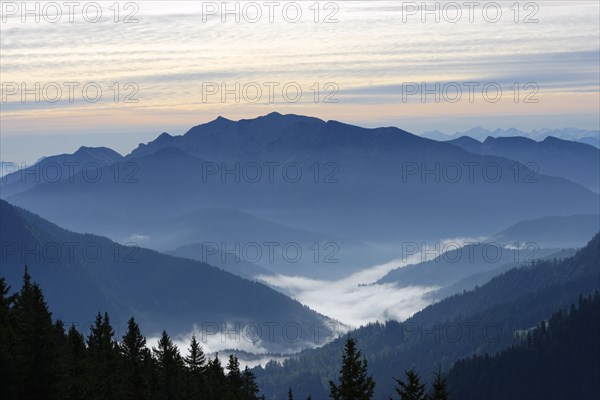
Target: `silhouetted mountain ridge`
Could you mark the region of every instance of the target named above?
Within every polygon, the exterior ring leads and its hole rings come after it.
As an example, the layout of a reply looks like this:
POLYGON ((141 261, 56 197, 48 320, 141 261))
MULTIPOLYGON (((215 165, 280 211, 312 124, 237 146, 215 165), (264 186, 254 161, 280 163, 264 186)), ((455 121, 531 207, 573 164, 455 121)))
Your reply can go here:
POLYGON ((95 174, 97 169, 112 165, 123 160, 123 156, 111 149, 106 147, 91 147, 81 146, 78 150, 71 154, 63 154, 45 157, 41 159, 33 165, 24 168, 20 165, 16 165, 19 170, 5 175, 0 180, 0 197, 4 199, 11 195, 25 191, 39 184, 67 179, 72 175, 79 173, 84 169, 89 169, 91 174, 95 174))
MULTIPOLYGON (((309 232, 321 232, 332 237, 349 239, 339 244, 340 263, 316 266, 318 270, 327 270, 339 275, 392 259, 401 253, 401 245, 396 245, 398 252, 348 252, 347 247, 357 243, 385 244, 380 248, 393 249, 392 244, 409 241, 436 240, 445 237, 476 237, 499 231, 508 224, 549 215, 594 214, 600 212, 599 195, 566 179, 536 173, 524 165, 503 157, 475 154, 452 144, 421 138, 397 128, 367 129, 338 122, 300 116, 273 113, 256 119, 236 121, 221 118, 195 127, 182 136, 161 135, 158 139, 135 150, 120 167, 130 166, 129 170, 120 170, 119 180, 114 180, 115 166, 107 166, 102 171, 103 180, 91 183, 78 176, 71 182, 46 183, 10 197, 10 201, 72 230, 97 232, 121 242, 134 234, 160 239, 169 226, 162 221, 175 218, 197 209, 220 207, 238 210, 262 219, 309 232), (149 232, 143 229, 153 224, 157 227, 149 232)), ((297 275, 311 276, 315 269, 298 267, 297 275)), ((191 242, 187 241, 167 247, 171 249, 191 242)))
POLYGON ((487 137, 483 143, 467 136, 448 141, 472 153, 493 155, 508 158, 538 168, 540 173, 562 177, 581 184, 597 192, 600 186, 600 150, 590 145, 560 139, 553 137, 547 137, 540 142, 524 137, 487 137))
POLYGON ((205 263, 174 257, 138 247, 121 246, 101 236, 76 233, 61 228, 27 211, 0 200, 1 232, 3 252, 0 273, 12 287, 19 287, 24 265, 28 265, 30 274, 40 284, 55 315, 67 324, 73 323, 85 327, 97 312, 109 312, 116 328, 125 329, 127 319, 134 315, 147 336, 166 328, 174 336, 191 331, 195 324, 200 330, 205 324, 223 329, 226 324, 239 324, 240 333, 247 323, 263 324, 277 322, 282 326, 288 323, 298 324, 305 336, 293 344, 278 333, 272 338, 260 336, 258 345, 274 351, 286 351, 291 348, 302 347, 313 341, 314 336, 308 334, 312 323, 324 327, 330 320, 265 285, 243 279, 205 263))

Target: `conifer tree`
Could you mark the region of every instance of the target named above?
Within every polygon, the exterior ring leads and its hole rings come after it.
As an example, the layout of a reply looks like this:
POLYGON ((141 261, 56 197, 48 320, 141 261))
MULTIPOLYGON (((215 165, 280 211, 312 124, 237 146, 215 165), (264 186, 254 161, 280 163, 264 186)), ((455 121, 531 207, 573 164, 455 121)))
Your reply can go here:
POLYGON ((290 387, 288 391, 288 400, 293 400, 293 393, 291 387, 290 387))
POLYGON ((425 391, 425 385, 421 383, 420 379, 416 372, 414 368, 410 369, 405 372, 407 380, 406 383, 400 380, 395 378, 397 385, 395 389, 401 400, 426 400, 425 391))
POLYGON ((133 317, 128 322, 128 329, 119 344, 114 338, 115 334, 107 313, 98 313, 86 339, 72 324, 67 333, 60 318, 52 324, 52 316, 46 305, 42 292, 38 285, 31 282, 31 278, 26 269, 20 293, 8 297, 9 290, 5 280, 0 278, 0 396, 1 400, 40 399, 92 400, 133 399, 158 400, 185 399, 220 400, 264 400, 264 396, 257 397, 259 390, 254 373, 247 366, 241 372, 239 359, 234 355, 230 355, 226 374, 217 355, 206 363, 206 355, 194 336, 191 341, 188 355, 183 358, 167 333, 163 331, 157 347, 151 350, 146 347, 146 340, 133 317), (192 390, 189 377, 194 377, 197 390, 192 390))
POLYGON ((374 391, 375 383, 371 376, 367 376, 367 360, 363 356, 361 360, 361 353, 358 349, 354 338, 349 337, 346 342, 342 359, 342 366, 340 370, 339 385, 337 385, 331 380, 329 381, 330 389, 330 396, 335 400, 369 400, 373 397, 374 391))
POLYGON ((58 363, 59 351, 56 341, 55 331, 52 321, 51 314, 48 309, 41 290, 37 284, 32 284, 30 276, 26 267, 23 279, 23 284, 21 290, 16 297, 13 309, 11 313, 14 319, 14 361, 13 365, 14 373, 14 382, 17 397, 27 399, 51 399, 63 397, 59 390, 61 378, 56 367, 58 363))
POLYGON ((72 400, 84 398, 85 388, 85 381, 83 371, 85 367, 85 361, 86 349, 83 336, 78 332, 74 325, 71 325, 67 334, 67 338, 65 348, 66 353, 67 377, 68 381, 67 388, 67 397, 72 400))
POLYGON ((199 345, 195 336, 193 335, 190 343, 190 347, 188 350, 188 355, 184 358, 184 362, 191 372, 195 373, 200 374, 204 372, 206 368, 206 357, 203 350, 202 346, 199 345))
POLYGON ((241 385, 242 398, 245 400, 256 400, 259 389, 257 384, 255 380, 256 379, 254 375, 250 369, 246 366, 242 374, 242 387, 241 385))
POLYGON ((156 359, 152 356, 152 352, 149 348, 144 348, 142 357, 143 361, 143 372, 147 385, 148 400, 158 399, 156 394, 159 390, 159 377, 157 364, 156 359))
POLYGON ((124 359, 136 363, 136 364, 141 362, 143 358, 143 351, 146 345, 146 340, 141 333, 139 326, 133 317, 128 320, 128 329, 126 333, 122 338, 122 342, 119 347, 124 359))
POLYGON ((228 364, 226 368, 228 372, 227 375, 227 386, 230 397, 234 399, 240 399, 242 396, 242 377, 238 358, 234 355, 230 355, 229 358, 228 364))
POLYGON ((187 387, 188 397, 196 398, 200 398, 204 397, 204 375, 207 367, 206 364, 206 357, 202 348, 198 342, 195 336, 192 336, 191 342, 188 351, 188 355, 183 359, 188 371, 187 377, 188 377, 187 387))
POLYGON ((54 339, 56 346, 56 357, 54 363, 54 370, 57 377, 56 386, 61 396, 65 396, 68 391, 67 354, 66 348, 67 344, 67 336, 64 329, 64 324, 61 319, 57 319, 53 326, 54 334, 54 339))
POLYGON ((123 373, 121 397, 125 399, 130 399, 139 398, 142 394, 147 393, 147 386, 144 371, 144 357, 146 349, 146 340, 141 333, 139 326, 138 326, 133 317, 128 320, 128 329, 126 333, 123 337, 119 348, 122 358, 122 365, 123 373))
POLYGON ((435 373, 434 382, 433 380, 431 393, 429 396, 428 400, 448 400, 449 397, 446 386, 446 378, 444 374, 441 370, 441 366, 440 366, 437 373, 435 373))
POLYGON ((113 340, 114 332, 107 313, 103 316, 98 313, 94 324, 87 339, 87 349, 86 376, 87 398, 92 399, 116 399, 118 394, 117 369, 118 367, 119 355, 116 342, 113 340))
POLYGON ((14 391, 14 345, 15 341, 14 328, 11 319, 11 308, 14 302, 16 296, 8 296, 10 288, 3 277, 0 277, 0 374, 3 378, 3 383, 0 387, 0 398, 5 399, 13 399, 15 394, 14 391))
POLYGON ((181 375, 183 368, 183 361, 176 346, 175 346, 165 330, 164 330, 158 343, 158 349, 154 348, 153 352, 156 359, 159 370, 159 391, 161 399, 170 400, 176 399, 180 397, 180 387, 181 375))
POLYGON ((226 388, 227 382, 223 367, 218 357, 218 352, 213 359, 209 360, 206 370, 207 394, 206 398, 209 400, 223 400, 226 396, 226 388))

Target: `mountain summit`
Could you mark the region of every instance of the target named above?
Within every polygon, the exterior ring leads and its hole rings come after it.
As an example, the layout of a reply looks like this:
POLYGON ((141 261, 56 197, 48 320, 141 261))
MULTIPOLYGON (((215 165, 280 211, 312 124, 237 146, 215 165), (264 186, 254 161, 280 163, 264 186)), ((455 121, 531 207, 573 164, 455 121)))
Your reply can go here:
MULTIPOLYGON (((41 215, 69 229, 101 233, 118 241, 137 235, 168 239, 169 222, 198 209, 225 208, 241 211, 258 218, 305 231, 325 233, 324 237, 344 238, 355 242, 388 243, 405 241, 437 240, 441 237, 487 236, 519 221, 553 215, 598 214, 599 194, 570 180, 571 176, 545 167, 553 162, 560 164, 564 154, 551 152, 552 139, 535 145, 541 149, 532 153, 526 144, 520 142, 509 148, 523 149, 525 156, 461 148, 460 143, 440 142, 420 137, 393 126, 369 129, 338 122, 303 116, 272 113, 255 119, 231 120, 222 117, 194 127, 182 136, 162 134, 154 141, 138 146, 125 160, 136 168, 122 172, 115 182, 115 167, 105 166, 101 181, 90 183, 81 178, 40 185, 8 197, 11 202, 41 215), (540 154, 539 170, 527 165, 530 155, 540 154)), ((340 255, 345 254, 345 240, 328 252, 321 248, 317 265, 312 260, 313 250, 303 249, 304 259, 311 263, 311 268, 291 263, 294 274, 307 276, 309 270, 342 269, 349 265, 340 255), (322 264, 325 255, 332 252, 337 263, 322 264)), ((204 232, 218 231, 219 225, 201 227, 204 232)), ((582 157, 589 170, 598 165, 582 157)), ((170 249, 193 243, 170 243, 170 249)), ((470 140, 476 148, 488 145, 470 140)), ((214 241, 209 233, 203 241, 214 241)), ((268 242, 282 239, 270 236, 268 242)))
POLYGON ((184 135, 166 138, 162 135, 147 144, 141 144, 127 157, 139 157, 149 155, 167 146, 175 147, 206 160, 272 152, 296 153, 303 150, 319 151, 331 148, 344 148, 349 150, 358 146, 381 147, 399 143, 398 139, 426 141, 399 128, 387 128, 367 129, 349 125, 334 121, 326 121, 316 118, 291 114, 284 115, 274 112, 254 119, 245 119, 234 121, 221 117, 210 122, 193 127, 184 135))

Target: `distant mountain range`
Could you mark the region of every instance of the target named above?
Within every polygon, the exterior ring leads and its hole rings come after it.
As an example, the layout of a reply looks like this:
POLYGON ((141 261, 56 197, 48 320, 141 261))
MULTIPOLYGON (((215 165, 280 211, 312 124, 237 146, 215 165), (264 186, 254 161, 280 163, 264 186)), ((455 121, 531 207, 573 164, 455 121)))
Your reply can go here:
POLYGON ((23 187, 13 182, 0 186, 2 197, 69 229, 101 234, 125 244, 129 237, 146 239, 155 249, 170 250, 196 243, 219 241, 223 232, 246 232, 240 238, 246 243, 251 236, 282 243, 279 233, 265 236, 255 219, 287 227, 312 242, 333 241, 333 248, 306 249, 302 243, 303 256, 310 264, 290 264, 272 271, 314 277, 315 271, 332 270, 330 276, 338 276, 393 258, 394 254, 371 251, 369 245, 384 244, 399 251, 403 241, 437 240, 441 237, 487 236, 521 220, 556 215, 593 214, 600 212, 599 195, 570 180, 533 171, 525 165, 504 157, 470 152, 454 144, 426 139, 396 128, 367 129, 342 123, 301 116, 273 113, 256 119, 235 121, 222 118, 195 127, 180 137, 164 133, 150 143, 142 144, 129 155, 99 170, 99 180, 76 172, 74 179, 23 187), (230 217, 194 219, 194 211, 204 209, 228 209, 251 216, 237 223, 230 217), (188 224, 185 235, 177 236, 182 224, 188 224), (332 254, 338 263, 324 263, 332 254))
MULTIPOLYGON (((509 269, 542 259, 554 256, 558 249, 582 247, 595 233, 600 232, 600 215, 577 215, 566 217, 546 217, 538 219, 522 221, 486 239, 470 244, 438 244, 434 246, 422 244, 415 251, 408 247, 407 253, 414 253, 422 258, 426 255, 434 255, 432 259, 393 269, 376 282, 379 284, 393 283, 399 287, 406 287, 416 285, 438 285, 445 289, 440 291, 447 295, 460 291, 470 282, 474 282, 471 288, 509 269)), ((435 296, 439 299, 439 294, 435 296)))
POLYGON ((366 243, 325 233, 307 231, 267 220, 235 209, 209 207, 200 208, 176 217, 152 221, 140 228, 144 232, 151 232, 153 236, 143 239, 143 245, 161 250, 167 250, 169 254, 203 261, 213 265, 226 265, 228 270, 233 272, 233 268, 246 278, 255 278, 260 275, 276 272, 288 275, 300 274, 329 279, 341 277, 370 263, 387 261, 389 255, 384 252, 379 252, 373 247, 366 243), (345 269, 327 268, 328 264, 344 264, 345 269), (302 252, 300 256, 296 257, 296 251, 302 252), (331 259, 326 258, 331 253, 331 259))
POLYGON ((549 137, 553 137, 587 144, 600 148, 600 131, 596 130, 589 130, 573 128, 555 129, 544 129, 529 131, 523 131, 515 128, 490 130, 477 126, 466 131, 450 134, 442 132, 438 130, 425 132, 421 136, 435 140, 445 141, 449 140, 456 139, 462 136, 467 136, 483 142, 488 137, 500 138, 501 137, 515 137, 517 136, 529 138, 537 141, 541 141, 549 137))
POLYGON ((597 192, 600 190, 600 155, 600 149, 589 145, 560 139, 550 136, 539 142, 523 137, 488 137, 482 142, 467 136, 462 136, 447 142, 458 146, 473 153, 499 156, 514 160, 529 166, 540 173, 555 176, 562 177, 581 184, 597 192))
POLYGON ((44 157, 34 164, 24 168, 21 165, 3 166, 3 170, 12 171, 15 166, 18 170, 4 175, 0 181, 0 187, 2 198, 4 198, 30 189, 39 184, 64 180, 69 180, 70 177, 76 174, 86 174, 90 179, 94 179, 99 170, 104 167, 111 166, 123 160, 123 156, 111 149, 104 147, 86 147, 82 146, 74 154, 64 154, 44 157))
POLYGON ((538 259, 546 257, 556 252, 556 249, 544 249, 526 248, 515 250, 488 243, 483 242, 479 244, 470 244, 455 250, 451 250, 438 256, 431 260, 397 268, 392 270, 375 283, 380 284, 394 283, 398 287, 422 286, 426 285, 448 287, 474 275, 485 274, 490 278, 504 271, 538 259))
POLYGON ((500 275, 514 268, 520 267, 524 265, 531 265, 532 262, 549 261, 558 260, 572 257, 576 254, 576 249, 564 249, 554 252, 545 249, 536 253, 537 259, 524 262, 512 262, 506 263, 491 269, 485 268, 477 268, 477 272, 443 287, 425 294, 425 299, 432 304, 459 293, 475 289, 477 287, 482 286, 490 281, 495 277, 500 275))
MULTIPOLYGON (((600 288, 600 149, 583 143, 598 133, 573 129, 524 133, 515 129, 490 131, 478 128, 449 137, 440 132, 428 133, 434 140, 391 127, 370 129, 298 115, 282 115, 275 112, 255 119, 233 121, 222 117, 192 128, 180 137, 165 132, 124 156, 108 148, 82 147, 74 153, 41 158, 37 164, 0 178, 0 273, 13 288, 19 288, 26 264, 33 280, 39 283, 53 312, 67 324, 74 323, 84 331, 96 313, 107 311, 120 337, 129 317, 134 316, 148 338, 165 328, 175 339, 196 329, 222 347, 244 352, 286 353, 305 349, 282 363, 271 362, 263 368, 254 368, 262 391, 270 399, 286 398, 290 386, 296 398, 327 398, 327 378, 335 377, 344 339, 329 341, 348 328, 257 280, 260 276, 281 278, 300 285, 339 283, 335 281, 362 270, 361 281, 368 290, 376 285, 385 290, 422 286, 437 288, 419 299, 431 304, 405 321, 389 321, 361 327, 351 333, 369 360, 369 371, 377 379, 376 398, 385 398, 393 392, 393 378, 414 366, 426 378, 439 367, 447 371, 453 362, 480 353, 494 353, 517 343, 524 334, 555 312, 600 288), (362 278, 389 266, 389 261, 416 254, 425 258, 392 270, 376 282, 362 282, 362 278), (290 326, 300 337, 290 338, 290 326)), ((365 300, 356 292, 356 303, 365 300)))
POLYGON ((487 240, 507 245, 518 243, 522 244, 528 241, 533 241, 539 248, 577 248, 583 246, 589 237, 600 230, 600 215, 596 214, 590 214, 588 215, 558 216, 548 217, 522 221, 492 236, 487 240))
POLYGON ((311 329, 318 327, 323 330, 322 341, 335 324, 330 319, 262 284, 246 280, 204 263, 171 256, 142 248, 122 246, 102 236, 76 233, 61 228, 27 211, 0 200, 0 207, 2 247, 0 273, 14 289, 20 287, 24 266, 28 266, 30 274, 40 285, 53 312, 68 325, 74 323, 84 331, 98 312, 108 312, 119 336, 123 334, 129 317, 134 316, 147 336, 158 335, 163 328, 174 336, 191 332, 194 327, 208 339, 212 339, 226 347, 242 347, 281 352, 313 346, 316 341, 311 329), (303 334, 291 342, 281 330, 291 324, 303 334), (234 333, 228 342, 222 340, 221 333, 224 329, 234 333))

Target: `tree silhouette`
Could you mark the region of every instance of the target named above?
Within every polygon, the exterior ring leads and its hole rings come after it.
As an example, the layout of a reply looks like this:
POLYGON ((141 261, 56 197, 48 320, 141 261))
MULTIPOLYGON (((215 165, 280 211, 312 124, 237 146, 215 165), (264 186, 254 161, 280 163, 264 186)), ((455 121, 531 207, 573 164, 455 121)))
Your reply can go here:
POLYGON ((52 316, 47 307, 41 289, 31 281, 31 277, 26 269, 24 274, 22 288, 18 293, 11 295, 5 279, 0 276, 0 400, 30 400, 130 399, 167 400, 173 399, 208 400, 257 400, 259 391, 255 376, 247 366, 242 372, 237 355, 230 356, 226 374, 217 355, 207 363, 204 350, 193 336, 186 358, 181 357, 178 348, 164 330, 156 348, 148 349, 146 340, 134 318, 129 319, 127 330, 119 343, 114 338, 115 333, 107 313, 98 313, 86 339, 72 324, 66 333, 61 319, 52 322, 52 316))
POLYGON ((255 377, 251 370, 246 366, 242 374, 242 385, 241 389, 243 398, 245 400, 255 400, 259 391, 258 385, 255 380, 255 377))
POLYGON ((194 398, 202 398, 205 396, 204 391, 204 375, 206 371, 206 357, 202 348, 197 341, 195 336, 192 336, 191 342, 188 351, 188 355, 183 359, 188 371, 187 378, 188 376, 188 396, 194 398))
POLYGON ((242 377, 238 358, 234 355, 230 355, 229 358, 228 364, 226 368, 228 372, 227 375, 227 389, 229 393, 229 396, 235 399, 240 399, 242 396, 241 390, 242 384, 242 377))
MULTIPOLYGON (((52 321, 51 314, 48 309, 41 290, 37 284, 32 284, 30 276, 26 267, 23 278, 23 284, 21 290, 15 298, 12 314, 14 318, 14 350, 13 366, 17 373, 13 374, 17 397, 29 399, 50 399, 62 397, 59 388, 60 377, 57 365, 59 358, 59 349, 56 342, 55 330, 52 321)), ((6 300, 2 301, 6 304, 6 300)))
POLYGON ((144 366, 144 359, 146 351, 146 340, 142 335, 139 327, 133 317, 128 322, 128 329, 126 333, 122 338, 122 342, 119 347, 123 361, 123 380, 122 397, 128 399, 139 398, 140 394, 147 393, 147 385, 145 381, 144 366))
POLYGON ((226 390, 227 382, 225 374, 217 353, 213 359, 209 360, 206 371, 206 380, 211 383, 207 388, 207 399, 214 400, 220 400, 226 397, 226 390))
POLYGON ((3 378, 3 382, 0 386, 0 398, 5 399, 10 398, 14 395, 15 372, 14 359, 15 355, 14 351, 15 335, 10 316, 10 312, 16 296, 8 296, 10 289, 3 277, 0 277, 0 374, 3 378))
POLYGON ((206 358, 204 352, 202 348, 197 341, 195 336, 192 336, 190 347, 188 351, 188 355, 184 359, 185 363, 191 372, 200 374, 204 372, 206 368, 205 364, 206 362, 206 358))
POLYGON ((84 376, 86 349, 84 338, 77 330, 73 324, 68 330, 65 348, 68 383, 67 395, 69 399, 80 399, 84 397, 86 381, 84 376))
POLYGON ((346 341, 342 358, 342 366, 340 370, 339 381, 339 385, 337 385, 331 380, 329 381, 330 389, 330 396, 335 400, 369 400, 373 397, 374 391, 375 383, 371 376, 367 376, 367 360, 363 356, 361 360, 361 352, 357 349, 355 338, 349 337, 346 341))
POLYGON ((153 352, 157 361, 159 373, 159 392, 162 399, 170 400, 178 398, 180 392, 179 385, 183 368, 183 361, 176 346, 175 346, 165 330, 164 330, 158 343, 158 348, 153 348, 153 352))
POLYGON ((437 373, 435 373, 434 380, 432 384, 432 390, 427 400, 448 400, 449 397, 446 386, 446 378, 444 374, 441 370, 441 366, 440 366, 437 373))
POLYGON ((109 317, 106 312, 103 316, 98 312, 95 322, 87 339, 86 377, 85 378, 88 383, 86 386, 88 388, 86 396, 91 399, 117 399, 117 380, 118 354, 117 344, 113 341, 114 331, 110 324, 109 317))
POLYGON ((421 383, 420 379, 416 372, 414 368, 410 369, 405 372, 407 380, 406 383, 400 380, 395 378, 397 385, 395 389, 401 400, 426 400, 425 391, 425 385, 421 383))

